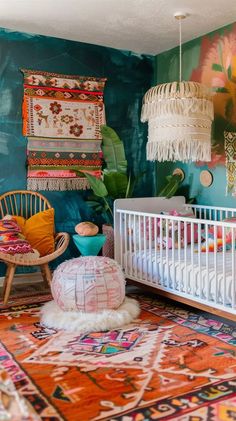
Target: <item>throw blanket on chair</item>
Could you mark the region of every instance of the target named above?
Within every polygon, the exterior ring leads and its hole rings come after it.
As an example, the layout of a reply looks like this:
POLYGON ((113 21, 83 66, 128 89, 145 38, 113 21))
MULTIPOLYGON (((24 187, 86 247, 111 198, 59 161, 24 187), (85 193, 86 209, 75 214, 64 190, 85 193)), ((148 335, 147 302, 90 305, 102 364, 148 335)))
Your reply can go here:
POLYGON ((31 190, 70 190, 85 189, 89 187, 84 171, 89 172, 94 175, 100 177, 101 173, 101 139, 100 126, 105 123, 105 116, 103 96, 104 87, 106 79, 87 77, 63 75, 38 71, 22 70, 24 78, 23 123, 23 134, 28 137, 27 155, 28 161, 27 188, 31 190))

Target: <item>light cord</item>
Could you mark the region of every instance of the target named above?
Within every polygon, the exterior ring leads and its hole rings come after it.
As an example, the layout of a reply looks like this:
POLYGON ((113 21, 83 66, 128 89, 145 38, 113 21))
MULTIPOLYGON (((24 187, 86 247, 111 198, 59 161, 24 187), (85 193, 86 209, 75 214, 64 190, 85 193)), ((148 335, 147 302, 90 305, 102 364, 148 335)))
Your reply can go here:
POLYGON ((183 81, 182 80, 182 20, 180 17, 179 22, 179 82, 183 81))

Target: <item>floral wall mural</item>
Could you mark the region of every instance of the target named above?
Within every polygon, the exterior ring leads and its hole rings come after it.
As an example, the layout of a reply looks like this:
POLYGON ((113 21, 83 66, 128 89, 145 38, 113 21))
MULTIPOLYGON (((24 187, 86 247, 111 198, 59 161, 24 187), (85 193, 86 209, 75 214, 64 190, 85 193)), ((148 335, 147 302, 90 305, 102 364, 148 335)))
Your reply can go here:
MULTIPOLYGON (((213 95, 214 109, 214 120, 212 134, 212 157, 211 162, 200 162, 196 164, 189 164, 185 165, 180 163, 166 165, 168 174, 175 166, 179 166, 185 170, 186 174, 191 174, 193 181, 192 186, 194 191, 192 196, 197 196, 197 201, 203 203, 217 205, 227 205, 235 207, 236 185, 236 135, 232 134, 236 131, 236 23, 232 24, 184 44, 182 50, 182 58, 183 80, 191 80, 200 82, 210 87, 213 95), (198 172, 205 168, 206 169, 210 168, 214 175, 215 182, 219 180, 216 195, 214 184, 205 192, 200 185, 198 172)), ((159 54, 156 58, 156 62, 157 72, 156 76, 158 84, 171 81, 178 79, 179 49, 177 48, 159 54)))
POLYGON ((216 33, 213 37, 209 35, 202 38, 201 47, 200 58, 198 67, 193 70, 191 77, 192 80, 199 81, 212 88, 215 114, 215 121, 213 130, 212 161, 209 165, 211 167, 217 164, 225 164, 225 160, 224 131, 236 130, 236 23, 231 30, 227 30, 222 34, 216 33))

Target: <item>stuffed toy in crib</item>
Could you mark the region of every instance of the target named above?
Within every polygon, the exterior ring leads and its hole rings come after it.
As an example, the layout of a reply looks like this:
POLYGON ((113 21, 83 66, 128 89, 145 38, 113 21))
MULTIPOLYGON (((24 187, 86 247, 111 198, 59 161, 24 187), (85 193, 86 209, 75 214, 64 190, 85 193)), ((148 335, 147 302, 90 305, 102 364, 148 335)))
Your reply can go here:
MULTIPOLYGON (((162 225, 162 247, 172 249, 170 248, 175 248, 184 247, 185 237, 185 226, 184 222, 180 222, 180 224, 175 220, 173 224, 171 220, 162 219, 162 224, 160 218, 158 224, 160 229, 162 225), (180 240, 177 238, 179 237, 178 230, 180 226, 180 240), (173 239, 172 236, 172 225, 173 225, 173 239)), ((183 217, 194 218, 193 212, 187 211, 181 213, 174 209, 169 212, 162 212, 163 215, 178 216, 183 217)), ((191 245, 191 223, 186 221, 186 243, 191 245)), ((198 240, 197 224, 193 224, 193 242, 197 242, 198 240)), ((160 237, 158 237, 159 244, 158 248, 161 248, 160 243, 160 237)))

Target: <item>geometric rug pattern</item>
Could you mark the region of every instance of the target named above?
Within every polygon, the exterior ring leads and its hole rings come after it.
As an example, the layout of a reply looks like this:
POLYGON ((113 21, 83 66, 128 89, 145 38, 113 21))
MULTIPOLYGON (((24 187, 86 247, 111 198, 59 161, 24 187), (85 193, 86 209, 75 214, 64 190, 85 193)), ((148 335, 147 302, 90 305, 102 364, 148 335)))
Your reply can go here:
POLYGON ((46 421, 73 420, 87 421, 96 420, 146 421, 151 420, 212 421, 236 421, 236 327, 229 323, 215 320, 209 316, 204 316, 191 310, 187 310, 154 297, 131 295, 138 300, 142 310, 139 319, 121 329, 116 329, 112 331, 83 334, 67 333, 46 328, 40 325, 39 320, 40 305, 36 297, 29 303, 22 301, 0 310, 1 335, 0 362, 11 377, 17 390, 27 399, 33 411, 46 421))

